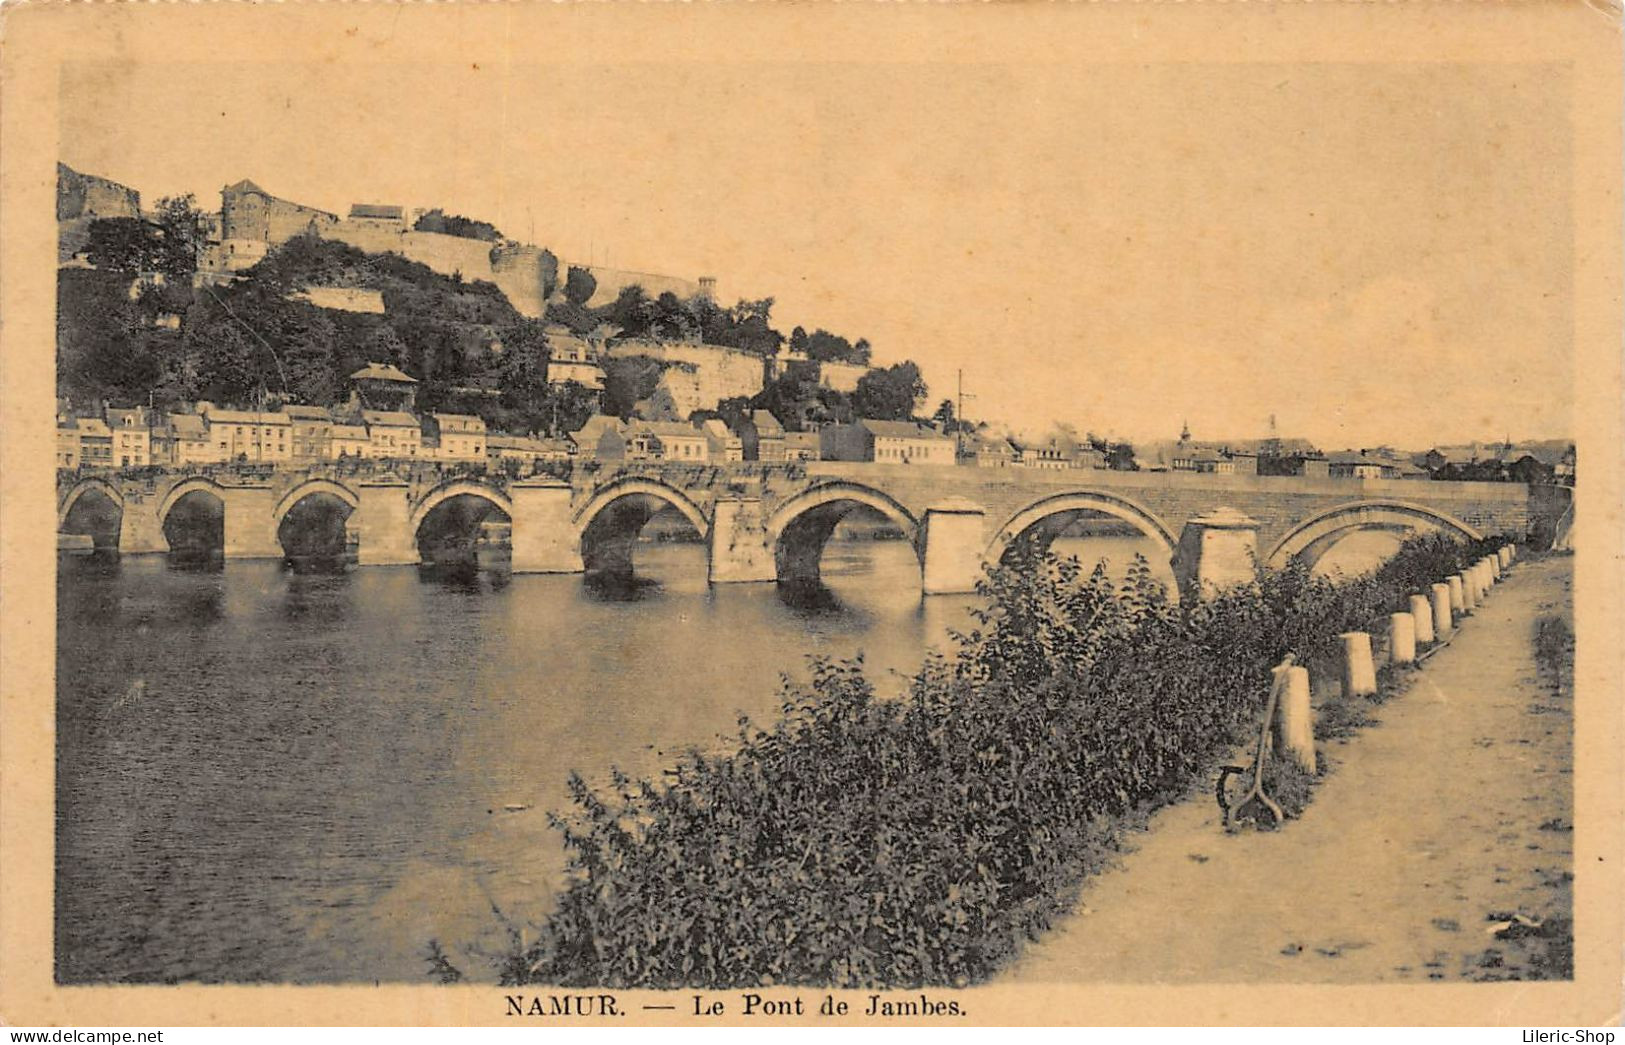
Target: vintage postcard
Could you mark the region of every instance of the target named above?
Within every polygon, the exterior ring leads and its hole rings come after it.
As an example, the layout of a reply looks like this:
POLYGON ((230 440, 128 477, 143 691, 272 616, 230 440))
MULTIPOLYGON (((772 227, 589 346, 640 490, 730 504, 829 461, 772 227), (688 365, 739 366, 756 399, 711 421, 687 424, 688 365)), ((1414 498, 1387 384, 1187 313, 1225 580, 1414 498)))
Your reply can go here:
POLYGON ((1614 1024, 1621 1013, 1621 81, 1617 6, 1560 3, 599 4, 9 4, 3 9, 3 501, 0 643, 0 1019, 12 1025, 491 1024, 495 1025, 1614 1024))

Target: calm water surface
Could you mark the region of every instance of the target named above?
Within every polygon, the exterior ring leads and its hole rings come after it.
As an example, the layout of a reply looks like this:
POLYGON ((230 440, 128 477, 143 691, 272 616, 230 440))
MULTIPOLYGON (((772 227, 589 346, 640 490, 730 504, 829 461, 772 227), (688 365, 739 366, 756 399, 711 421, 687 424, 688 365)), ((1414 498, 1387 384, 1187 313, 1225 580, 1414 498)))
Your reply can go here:
MULTIPOLYGON (((969 627, 971 597, 919 597, 918 565, 905 543, 840 540, 824 556, 825 590, 815 598, 792 597, 772 585, 707 586, 702 546, 652 543, 638 549, 639 587, 606 590, 579 576, 438 575, 411 567, 300 575, 275 562, 233 562, 211 572, 175 568, 161 556, 62 561, 59 584, 57 977, 62 981, 421 981, 427 941, 438 938, 469 973, 483 971, 467 947, 501 948, 493 905, 518 923, 543 917, 562 857, 545 811, 564 808, 570 770, 600 781, 612 763, 634 774, 656 774, 674 752, 734 733, 739 711, 770 722, 782 672, 804 676, 807 654, 864 655, 877 685, 893 691, 952 630, 969 627)), ((1058 543, 1058 550, 1108 557, 1117 572, 1143 544, 1132 537, 1058 543)))

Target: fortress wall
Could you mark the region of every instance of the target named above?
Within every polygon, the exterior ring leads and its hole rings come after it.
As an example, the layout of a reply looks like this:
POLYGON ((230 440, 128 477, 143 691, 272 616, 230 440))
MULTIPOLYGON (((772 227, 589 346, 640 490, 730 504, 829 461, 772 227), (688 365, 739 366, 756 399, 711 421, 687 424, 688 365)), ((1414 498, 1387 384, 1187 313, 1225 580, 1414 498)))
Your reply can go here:
POLYGON ((613 358, 644 356, 668 362, 687 364, 693 368, 693 393, 704 408, 711 408, 723 399, 740 396, 754 396, 762 390, 764 383, 764 363, 761 357, 733 349, 716 346, 646 341, 626 341, 611 345, 606 354, 613 358))
MULTIPOLYGON (((593 296, 587 302, 588 307, 597 307, 612 302, 624 288, 635 285, 641 287, 649 299, 658 298, 662 293, 670 292, 681 298, 689 298, 698 295, 701 289, 698 282, 669 276, 574 263, 567 263, 579 268, 584 268, 591 272, 597 282, 593 296)), ((561 264, 561 272, 567 272, 566 263, 561 264)))
POLYGON ((837 391, 850 394, 855 391, 861 378, 870 372, 871 368, 865 365, 836 362, 822 362, 818 364, 820 384, 837 391))
POLYGON ((79 172, 59 163, 57 191, 57 220, 111 218, 135 218, 140 216, 140 196, 137 191, 109 179, 79 172))
POLYGON ((488 242, 435 233, 404 231, 395 226, 373 221, 354 221, 347 219, 321 230, 322 237, 336 240, 370 253, 393 253, 424 265, 437 273, 448 276, 460 272, 465 280, 495 281, 489 254, 493 245, 488 242))
POLYGON ((556 258, 539 248, 526 245, 505 245, 498 247, 491 263, 494 281, 517 311, 530 318, 539 318, 544 314, 549 287, 557 284, 558 267, 556 258))
POLYGON ((492 242, 436 233, 408 231, 401 235, 402 252, 409 258, 445 275, 460 271, 465 280, 495 281, 490 255, 493 246, 492 242))

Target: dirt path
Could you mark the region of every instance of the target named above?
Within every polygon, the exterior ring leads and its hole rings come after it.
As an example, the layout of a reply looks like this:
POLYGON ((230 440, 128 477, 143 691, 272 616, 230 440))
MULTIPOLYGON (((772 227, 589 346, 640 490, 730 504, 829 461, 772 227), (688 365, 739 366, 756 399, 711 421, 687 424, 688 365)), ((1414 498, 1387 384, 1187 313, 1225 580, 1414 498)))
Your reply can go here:
POLYGON ((1520 563, 1463 627, 1454 643, 1431 659, 1401 694, 1374 711, 1380 723, 1325 748, 1333 766, 1303 817, 1277 833, 1224 834, 1212 799, 1188 801, 1155 816, 1138 849, 1084 890, 1079 911, 1036 945, 1005 975, 1006 982, 1351 982, 1506 979, 1563 976, 1572 866, 1572 701, 1539 676, 1533 650, 1536 619, 1569 612, 1572 558, 1520 563), (1544 928, 1518 922, 1496 935, 1497 920, 1520 912, 1544 928))

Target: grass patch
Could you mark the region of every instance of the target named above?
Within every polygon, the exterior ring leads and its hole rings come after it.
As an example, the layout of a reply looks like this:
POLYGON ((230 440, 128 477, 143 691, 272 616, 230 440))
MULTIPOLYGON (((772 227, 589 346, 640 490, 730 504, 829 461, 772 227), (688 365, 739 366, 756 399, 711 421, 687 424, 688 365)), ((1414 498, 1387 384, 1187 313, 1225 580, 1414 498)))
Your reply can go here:
POLYGON ((1352 736, 1359 730, 1377 724, 1381 721, 1371 715, 1371 703, 1361 698, 1347 698, 1339 696, 1326 702, 1317 712, 1315 734, 1318 739, 1346 739, 1352 736))
POLYGON ((1533 648, 1538 671, 1542 680, 1559 697, 1572 696, 1575 637, 1567 615, 1552 613, 1543 615, 1534 622, 1533 648))

